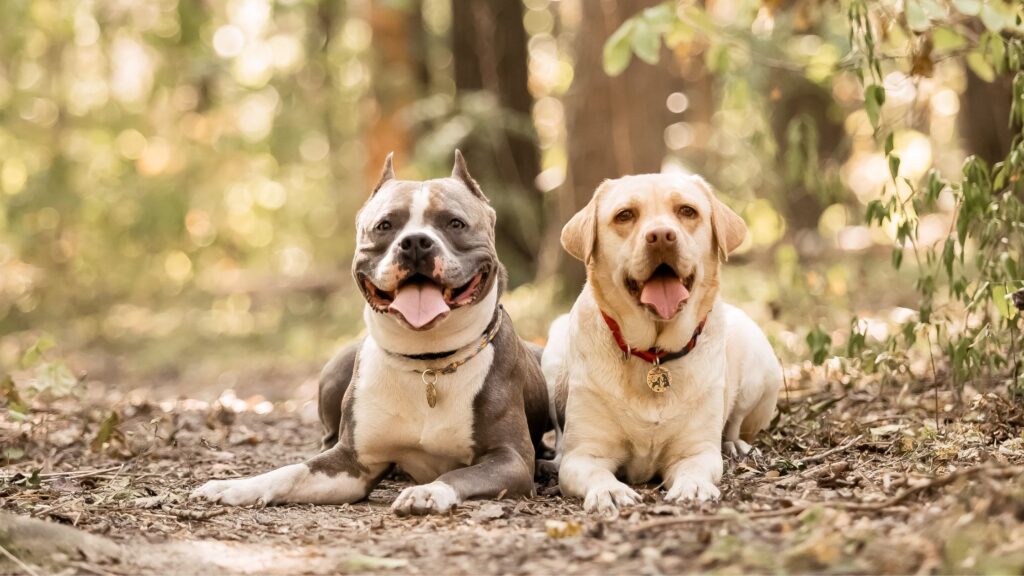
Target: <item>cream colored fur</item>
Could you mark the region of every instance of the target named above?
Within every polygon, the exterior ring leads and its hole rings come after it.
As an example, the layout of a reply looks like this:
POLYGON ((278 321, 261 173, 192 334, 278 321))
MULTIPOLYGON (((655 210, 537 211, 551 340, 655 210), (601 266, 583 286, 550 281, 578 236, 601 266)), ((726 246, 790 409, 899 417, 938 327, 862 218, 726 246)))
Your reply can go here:
POLYGON ((563 244, 570 253, 587 263, 588 281, 570 313, 554 322, 542 362, 552 402, 565 409, 565 431, 559 451, 562 494, 583 498, 586 511, 614 514, 617 508, 638 502, 638 494, 627 485, 662 478, 668 502, 717 499, 722 469, 723 432, 728 445, 739 449, 769 423, 783 375, 764 333, 744 313, 718 299, 719 262, 742 241, 747 229, 740 218, 715 198, 709 186, 698 177, 671 175, 642 175, 606 182, 596 191, 593 200, 563 230, 563 244), (695 275, 690 297, 674 317, 667 321, 647 310, 627 288, 626 278, 644 280, 659 264, 668 263, 682 275, 695 275), (657 347, 671 352, 683 348, 706 313, 707 322, 695 348, 686 357, 664 364, 672 373, 672 387, 664 393, 653 392, 645 382, 650 363, 621 353, 601 315, 602 311, 617 321, 629 346, 640 349, 657 347), (674 230, 677 240, 672 254, 653 254, 644 236, 648 231, 674 230), (618 218, 627 209, 634 217, 626 222, 618 218))

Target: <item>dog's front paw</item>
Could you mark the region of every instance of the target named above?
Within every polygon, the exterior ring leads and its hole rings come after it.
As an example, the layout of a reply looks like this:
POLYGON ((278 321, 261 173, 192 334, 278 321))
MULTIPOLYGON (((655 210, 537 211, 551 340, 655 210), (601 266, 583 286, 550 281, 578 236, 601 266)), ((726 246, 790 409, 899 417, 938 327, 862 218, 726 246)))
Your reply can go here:
POLYGON ((190 494, 190 498, 197 499, 204 499, 217 503, 234 506, 266 505, 272 502, 272 492, 264 483, 259 481, 259 477, 241 479, 208 481, 190 494))
POLYGON ((606 485, 594 487, 587 491, 584 501, 584 510, 589 513, 598 513, 605 516, 616 517, 620 507, 635 505, 641 502, 641 496, 626 484, 617 481, 606 485))
POLYGON ((708 480, 687 475, 684 475, 677 478, 672 486, 666 495, 666 500, 675 503, 682 503, 690 501, 711 501, 718 500, 720 496, 720 491, 714 484, 708 480))
POLYGON ((758 451, 749 444, 741 439, 730 441, 729 440, 723 441, 723 451, 727 456, 741 460, 745 458, 750 454, 757 455, 758 451))
POLYGON ((249 478, 209 481, 191 493, 190 498, 203 499, 228 505, 239 506, 259 505, 263 506, 283 501, 283 496, 288 494, 296 482, 308 474, 308 468, 303 464, 282 467, 273 471, 249 478))
POLYGON ((460 503, 460 499, 454 488, 445 482, 436 481, 429 484, 415 486, 404 489, 392 505, 393 511, 400 516, 430 514, 444 514, 449 512, 460 503))

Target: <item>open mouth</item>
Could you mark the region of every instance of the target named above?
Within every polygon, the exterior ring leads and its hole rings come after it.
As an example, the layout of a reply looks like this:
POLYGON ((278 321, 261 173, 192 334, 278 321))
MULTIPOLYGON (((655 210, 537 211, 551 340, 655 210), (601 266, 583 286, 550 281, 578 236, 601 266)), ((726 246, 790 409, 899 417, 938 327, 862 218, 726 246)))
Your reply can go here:
POLYGON ((443 286, 431 278, 421 274, 415 274, 404 279, 399 283, 395 290, 387 291, 377 287, 368 277, 360 275, 361 287, 367 301, 375 311, 383 313, 392 313, 398 316, 415 330, 426 330, 445 317, 454 309, 475 303, 480 297, 490 273, 490 267, 485 266, 466 283, 459 286, 443 286))
POLYGON ((640 281, 626 277, 626 288, 639 302, 643 306, 650 310, 663 320, 671 320, 688 300, 695 281, 695 272, 685 277, 681 277, 672 266, 663 263, 657 267, 646 280, 640 281))

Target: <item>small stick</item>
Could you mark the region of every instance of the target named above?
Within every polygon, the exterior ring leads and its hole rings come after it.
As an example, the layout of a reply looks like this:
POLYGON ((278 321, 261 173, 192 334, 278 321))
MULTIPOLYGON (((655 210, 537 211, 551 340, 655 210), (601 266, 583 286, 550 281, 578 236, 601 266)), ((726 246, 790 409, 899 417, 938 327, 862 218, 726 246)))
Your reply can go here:
POLYGON ((840 462, 825 463, 805 470, 797 474, 793 474, 771 478, 763 478, 760 482, 769 483, 778 483, 783 484, 795 481, 801 479, 816 479, 824 477, 830 474, 834 475, 846 471, 849 465, 846 461, 838 461, 840 462))
POLYGON ((39 576, 37 572, 36 572, 21 560, 15 556, 0 544, 0 552, 7 558, 13 562, 25 572, 31 576, 39 576))
MULTIPOLYGON (((81 478, 103 474, 122 469, 124 464, 103 469, 83 470, 67 472, 55 472, 38 474, 38 477, 44 481, 47 481, 61 477, 68 478, 81 478)), ((6 481, 13 477, 13 475, 9 476, 5 475, 0 479, 6 481)))
POLYGON ((833 502, 822 501, 804 503, 780 509, 736 515, 693 515, 650 521, 631 528, 630 532, 639 532, 661 527, 692 523, 719 522, 740 519, 761 519, 799 514, 808 509, 815 506, 865 512, 876 512, 897 506, 911 496, 927 489, 947 485, 959 479, 983 472, 1004 476, 1009 475, 1014 476, 1024 474, 1024 466, 994 468, 988 465, 980 465, 954 472, 942 477, 938 477, 920 485, 904 489, 888 499, 874 503, 848 502, 839 501, 833 502))
POLYGON ((191 510, 174 507, 166 505, 162 505, 160 509, 171 514, 176 517, 181 519, 198 520, 204 520, 218 516, 227 512, 227 508, 221 508, 205 510, 191 510))
POLYGON ((863 435, 859 435, 854 438, 841 445, 816 455, 800 459, 793 461, 793 464, 799 466, 819 462, 833 455, 844 451, 856 445, 863 437, 863 435))

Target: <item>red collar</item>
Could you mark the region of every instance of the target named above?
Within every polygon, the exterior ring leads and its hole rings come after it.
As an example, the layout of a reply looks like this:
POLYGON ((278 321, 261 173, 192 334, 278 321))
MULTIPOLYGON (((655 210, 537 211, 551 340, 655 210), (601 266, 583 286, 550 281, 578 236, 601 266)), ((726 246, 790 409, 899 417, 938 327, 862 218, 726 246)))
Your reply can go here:
POLYGON ((708 316, 703 318, 694 331, 692 337, 682 349, 672 353, 656 348, 645 350, 630 348, 624 340, 620 327, 615 320, 602 311, 601 313, 613 336, 619 348, 623 352, 639 358, 649 363, 659 363, 674 360, 687 355, 696 346, 698 338, 702 332, 708 316))

